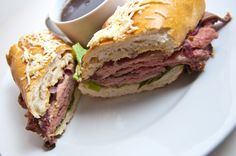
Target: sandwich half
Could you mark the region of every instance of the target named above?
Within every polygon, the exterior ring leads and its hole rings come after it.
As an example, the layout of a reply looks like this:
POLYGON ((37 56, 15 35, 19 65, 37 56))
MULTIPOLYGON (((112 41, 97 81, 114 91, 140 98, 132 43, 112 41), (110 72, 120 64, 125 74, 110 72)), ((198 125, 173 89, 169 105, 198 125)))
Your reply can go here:
POLYGON ((218 29, 230 21, 231 17, 228 13, 225 18, 221 18, 215 15, 205 12, 205 0, 128 0, 124 6, 118 7, 114 14, 107 20, 102 29, 95 34, 88 45, 89 49, 83 57, 81 71, 81 81, 79 88, 82 93, 97 97, 111 97, 142 92, 166 86, 176 80, 185 69, 196 72, 200 72, 204 70, 205 65, 208 59, 212 56, 213 50, 211 42, 218 37, 218 29))
POLYGON ((7 60, 11 70, 13 78, 20 90, 19 102, 21 106, 27 110, 26 116, 28 119, 28 123, 26 129, 37 133, 44 139, 46 148, 53 148, 56 142, 56 138, 64 132, 66 125, 72 117, 76 109, 76 102, 79 98, 79 92, 75 90, 77 84, 73 79, 73 75, 76 65, 71 47, 47 31, 43 31, 23 36, 16 44, 11 47, 8 55, 7 56, 7 60))

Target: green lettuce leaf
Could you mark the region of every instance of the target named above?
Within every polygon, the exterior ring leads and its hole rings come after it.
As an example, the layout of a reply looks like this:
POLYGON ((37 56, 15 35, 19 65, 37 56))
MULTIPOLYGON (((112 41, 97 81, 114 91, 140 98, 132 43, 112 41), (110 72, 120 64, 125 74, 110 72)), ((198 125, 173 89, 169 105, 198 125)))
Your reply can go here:
POLYGON ((88 49, 85 49, 78 43, 73 46, 72 47, 74 53, 75 53, 78 64, 76 68, 76 71, 74 75, 73 74, 73 78, 77 81, 81 81, 81 71, 80 64, 81 66, 83 56, 86 54, 87 50, 88 49))
POLYGON ((160 74, 155 77, 144 81, 140 83, 139 88, 139 89, 146 85, 148 85, 154 82, 159 80, 166 74, 174 68, 167 67, 165 72, 160 73, 160 74))
POLYGON ((155 77, 144 81, 140 83, 139 88, 139 89, 146 85, 150 84, 161 79, 167 72, 163 73, 162 73, 155 77))
POLYGON ((86 54, 87 50, 88 49, 85 49, 78 43, 73 46, 72 47, 74 52, 76 56, 76 58, 79 64, 83 63, 82 62, 82 59, 85 54, 86 54))
POLYGON ((73 79, 77 81, 77 82, 81 81, 81 72, 82 74, 81 70, 80 65, 79 63, 76 68, 76 70, 73 76, 73 79))
POLYGON ((77 81, 80 81, 81 80, 81 76, 77 73, 76 72, 73 76, 73 79, 77 81))
POLYGON ((97 92, 99 92, 101 89, 103 87, 98 84, 92 81, 88 81, 87 84, 88 88, 97 92))

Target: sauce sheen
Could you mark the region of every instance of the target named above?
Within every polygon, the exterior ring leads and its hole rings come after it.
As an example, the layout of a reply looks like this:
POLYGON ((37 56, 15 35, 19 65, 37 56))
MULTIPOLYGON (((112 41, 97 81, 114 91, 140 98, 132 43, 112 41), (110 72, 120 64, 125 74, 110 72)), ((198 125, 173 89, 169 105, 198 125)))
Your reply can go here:
POLYGON ((61 17, 61 21, 69 21, 80 17, 87 14, 99 6, 105 0, 71 0, 65 7, 62 12, 61 17))

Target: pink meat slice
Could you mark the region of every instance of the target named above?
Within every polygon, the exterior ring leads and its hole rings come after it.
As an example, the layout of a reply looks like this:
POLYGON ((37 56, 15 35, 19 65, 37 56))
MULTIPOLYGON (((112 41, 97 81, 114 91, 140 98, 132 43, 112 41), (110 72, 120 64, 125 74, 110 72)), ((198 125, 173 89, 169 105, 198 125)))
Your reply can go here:
POLYGON ((167 56, 163 53, 158 53, 158 52, 156 53, 145 53, 140 55, 134 59, 125 58, 120 60, 116 62, 111 62, 105 63, 105 65, 96 72, 96 76, 101 78, 104 79, 110 76, 115 74, 120 75, 120 73, 125 74, 137 69, 138 69, 141 67, 147 67, 152 66, 154 61, 158 60, 159 62, 164 60, 167 56), (146 61, 149 60, 149 63, 146 61))
POLYGON ((50 107, 47 112, 45 116, 41 119, 40 120, 39 124, 41 128, 47 136, 53 135, 54 134, 56 129, 61 122, 64 118, 71 101, 72 97, 74 91, 75 81, 73 80, 74 66, 75 65, 71 64, 64 70, 67 71, 72 71, 70 72, 65 72, 64 77, 64 79, 60 81, 56 88, 56 94, 52 94, 50 107))
POLYGON ((207 47, 213 40, 218 38, 218 33, 216 33, 216 30, 209 26, 201 28, 200 27, 199 31, 196 36, 189 36, 187 40, 187 43, 193 48, 198 48, 203 49, 207 47))
POLYGON ((111 76, 105 79, 98 80, 97 83, 102 84, 105 86, 118 86, 118 87, 123 85, 126 84, 139 83, 140 81, 144 81, 151 78, 156 77, 154 76, 162 74, 166 69, 162 67, 157 66, 152 68, 150 67, 142 67, 138 69, 133 71, 128 74, 119 77, 115 77, 111 76))
POLYGON ((138 56, 135 58, 125 58, 120 60, 116 62, 111 62, 105 63, 103 67, 98 70, 91 78, 91 80, 101 85, 106 87, 117 86, 121 86, 127 84, 132 84, 139 83, 159 75, 167 70, 167 68, 176 66, 177 65, 187 65, 194 71, 201 71, 204 69, 206 61, 211 57, 212 51, 211 42, 218 37, 218 32, 209 24, 203 27, 197 28, 196 27, 195 34, 189 33, 189 34, 181 48, 173 53, 171 56, 168 56, 163 53, 159 52, 147 52, 138 56))

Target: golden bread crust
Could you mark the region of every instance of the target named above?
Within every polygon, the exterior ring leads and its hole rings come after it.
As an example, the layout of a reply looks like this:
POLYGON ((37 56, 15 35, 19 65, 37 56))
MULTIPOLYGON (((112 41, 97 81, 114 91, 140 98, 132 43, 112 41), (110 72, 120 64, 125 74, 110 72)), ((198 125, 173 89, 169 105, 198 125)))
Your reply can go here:
POLYGON ((205 1, 203 0, 170 0, 169 3, 155 3, 151 4, 148 8, 143 10, 144 11, 140 14, 135 14, 133 18, 132 18, 134 22, 134 26, 137 26, 139 29, 133 33, 136 35, 145 31, 154 29, 161 30, 169 30, 168 33, 173 39, 176 45, 175 47, 179 47, 181 45, 185 38, 188 32, 196 27, 203 16, 205 12, 205 1))
MULTIPOLYGON (((96 47, 114 43, 115 42, 124 41, 133 36, 150 30, 169 30, 168 33, 173 39, 177 47, 182 43, 186 36, 188 32, 196 27, 200 20, 203 16, 205 12, 205 0, 142 0, 142 6, 148 5, 139 11, 135 12, 131 19, 133 23, 132 27, 136 28, 135 31, 127 32, 119 35, 123 37, 117 39, 116 37, 112 38, 110 35, 108 39, 102 35, 96 37, 96 34, 90 42, 89 47, 91 48, 91 52, 96 47), (96 45, 95 41, 98 41, 96 45)), ((112 16, 104 25, 102 30, 103 30, 116 23, 118 21, 112 20, 112 16)), ((103 31, 104 35, 106 31, 103 31)), ((126 24, 125 22, 121 24, 126 24)))

